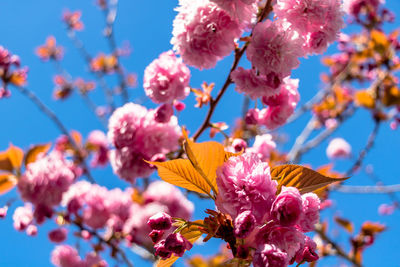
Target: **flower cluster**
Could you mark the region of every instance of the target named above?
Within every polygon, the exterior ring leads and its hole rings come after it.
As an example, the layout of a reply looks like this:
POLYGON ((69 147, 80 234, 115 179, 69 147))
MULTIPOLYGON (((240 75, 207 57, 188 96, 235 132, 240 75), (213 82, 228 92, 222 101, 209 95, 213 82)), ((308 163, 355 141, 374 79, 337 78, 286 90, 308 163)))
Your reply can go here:
POLYGON ((214 67, 218 61, 233 51, 235 47, 234 39, 240 37, 242 30, 239 22, 234 18, 225 10, 221 8, 214 3, 207 0, 192 1, 188 0, 180 0, 180 5, 176 10, 179 12, 173 23, 173 36, 171 43, 178 54, 182 56, 183 61, 187 64, 201 69, 214 67))
POLYGON ((50 218, 53 214, 53 207, 61 203, 63 193, 67 191, 74 180, 76 176, 73 170, 73 166, 71 162, 67 161, 61 153, 55 151, 41 158, 32 163, 28 164, 27 168, 25 172, 18 181, 18 189, 23 200, 32 203, 35 207, 35 211, 34 215, 38 224, 42 223, 46 217, 50 218))
POLYGON ((52 252, 51 261, 55 266, 60 267, 90 267, 94 266, 101 267, 105 267, 109 265, 97 255, 93 253, 88 253, 84 259, 79 256, 78 251, 74 248, 68 245, 60 245, 55 248, 52 252))
POLYGON ((25 67, 20 69, 20 60, 18 56, 12 54, 2 46, 0 46, 0 81, 3 84, 0 84, 0 99, 4 97, 8 97, 12 94, 7 88, 7 84, 12 84, 16 86, 22 86, 26 84, 27 75, 28 69, 25 67))
POLYGON ((147 96, 157 103, 166 103, 171 102, 176 99, 183 99, 189 94, 190 90, 189 86, 190 72, 187 66, 183 63, 181 59, 176 57, 173 51, 168 51, 161 54, 158 59, 154 60, 150 65, 146 67, 144 74, 144 82, 143 86, 147 96))
POLYGON ((313 192, 301 195, 296 187, 282 187, 277 195, 277 182, 271 179, 270 170, 267 163, 261 162, 257 155, 250 153, 246 153, 241 156, 230 158, 217 172, 217 182, 219 190, 216 201, 218 210, 229 215, 233 221, 235 238, 243 239, 245 247, 255 249, 253 265, 257 267, 266 266, 286 266, 294 262, 313 261, 319 257, 315 252, 316 244, 303 233, 311 231, 319 219, 319 199, 313 192))
POLYGON ((143 160, 157 160, 167 153, 174 150, 178 147, 178 140, 180 136, 180 128, 178 125, 176 116, 172 116, 168 122, 164 123, 157 122, 155 118, 156 111, 152 110, 148 110, 144 107, 137 104, 129 103, 115 110, 109 120, 109 126, 108 137, 110 142, 116 148, 110 152, 110 159, 114 172, 123 179, 133 182, 136 177, 146 177, 154 170, 143 160))

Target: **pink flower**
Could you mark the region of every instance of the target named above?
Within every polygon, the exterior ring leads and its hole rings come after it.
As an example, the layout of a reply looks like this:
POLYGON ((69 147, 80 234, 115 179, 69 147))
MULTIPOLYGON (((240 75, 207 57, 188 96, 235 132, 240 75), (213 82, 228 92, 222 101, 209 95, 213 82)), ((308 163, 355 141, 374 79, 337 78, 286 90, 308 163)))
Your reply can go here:
POLYGON ((151 183, 143 194, 144 199, 146 203, 151 203, 153 202, 161 204, 167 207, 168 211, 167 213, 173 217, 177 217, 182 218, 186 220, 190 219, 192 215, 194 210, 194 206, 192 202, 187 199, 178 188, 170 184, 163 181, 158 181, 151 183))
POLYGON ((245 120, 246 124, 251 125, 255 125, 259 123, 260 117, 260 111, 257 109, 249 109, 246 114, 245 116, 245 120))
POLYGON ((338 38, 340 30, 343 26, 343 13, 341 9, 341 0, 277 0, 274 10, 275 14, 281 19, 290 23, 290 26, 300 34, 305 41, 304 49, 308 53, 322 53, 326 50, 327 46, 338 38))
POLYGON ((173 233, 168 236, 165 240, 165 248, 179 257, 182 257, 185 251, 185 250, 189 250, 191 249, 193 245, 184 237, 179 233, 173 233))
POLYGON ((164 231, 162 230, 152 230, 149 234, 149 236, 153 242, 154 243, 155 243, 159 242, 162 238, 164 234, 164 231))
POLYGON ((32 224, 33 220, 33 214, 32 205, 30 204, 26 204, 22 207, 20 207, 16 208, 13 215, 14 227, 16 230, 21 231, 25 230, 28 226, 32 224))
POLYGON ((331 159, 346 158, 348 158, 351 154, 351 145, 346 141, 342 138, 334 138, 336 139, 331 140, 326 150, 327 157, 331 159))
POLYGON ((156 103, 166 103, 171 102, 176 99, 184 99, 190 92, 189 82, 190 76, 190 71, 186 65, 182 63, 182 59, 176 57, 174 53, 170 50, 161 54, 158 59, 155 59, 150 65, 146 67, 144 74, 144 82, 143 86, 147 96, 151 98, 156 103))
POLYGON ((303 210, 302 202, 302 198, 297 188, 293 187, 287 187, 283 186, 282 190, 275 200, 272 206, 271 213, 271 217, 277 221, 278 221, 280 225, 285 226, 292 226, 296 224, 302 214, 303 210))
POLYGON ((291 79, 287 77, 283 80, 284 82, 281 86, 281 90, 278 95, 262 99, 263 103, 269 106, 268 108, 261 111, 259 115, 260 117, 259 122, 264 125, 269 129, 274 129, 284 124, 287 120, 293 113, 300 99, 299 94, 297 90, 299 81, 298 79, 291 79))
POLYGON ((277 182, 271 180, 270 173, 270 169, 267 163, 261 162, 257 155, 246 153, 240 156, 232 157, 222 166, 217 171, 217 183, 219 190, 216 200, 216 206, 221 212, 228 213, 232 218, 236 218, 242 211, 251 211, 257 222, 260 223, 265 219, 275 197, 276 188, 277 182))
POLYGON ((272 139, 272 135, 270 134, 266 134, 262 135, 257 135, 254 142, 253 146, 246 151, 249 152, 255 153, 259 156, 262 161, 269 159, 271 152, 276 148, 276 144, 272 139))
POLYGON ((240 24, 244 27, 249 27, 251 24, 252 20, 254 20, 257 12, 257 5, 256 0, 212 0, 210 1, 215 3, 220 7, 228 12, 231 16, 232 17, 238 20, 240 24))
POLYGON ((172 223, 172 219, 170 215, 164 212, 159 212, 148 219, 147 224, 154 230, 167 230, 171 227, 172 223))
POLYGON ((23 199, 36 205, 40 204, 49 207, 55 206, 61 202, 62 194, 67 191, 75 178, 75 175, 71 169, 71 163, 64 159, 61 153, 53 152, 52 153, 28 165, 26 171, 18 181, 18 189, 23 199))
POLYGON ((300 62, 299 62, 298 58, 303 56, 302 44, 301 40, 295 38, 294 32, 284 28, 279 22, 267 20, 257 24, 253 31, 253 36, 247 50, 247 58, 260 73, 267 76, 272 74, 275 76, 279 77, 280 80, 290 75, 292 69, 297 68, 300 62))
POLYGON ((288 266, 288 258, 286 253, 282 251, 274 245, 268 244, 264 244, 257 249, 254 255, 253 262, 254 267, 283 267, 288 266))
POLYGON ((244 211, 237 216, 234 222, 234 232, 236 237, 239 238, 245 238, 252 232, 255 227, 256 223, 256 218, 252 215, 251 211, 244 211))
POLYGON ((365 7, 370 6, 372 10, 377 10, 380 4, 384 4, 385 0, 344 0, 343 3, 343 8, 346 13, 353 16, 357 17, 359 16, 361 12, 365 10, 365 7))
POLYGON ((307 236, 305 236, 305 241, 303 245, 300 250, 296 253, 295 260, 297 263, 306 262, 312 262, 318 260, 319 258, 318 254, 316 252, 317 244, 311 239, 307 236))
POLYGON ((133 103, 129 103, 117 109, 116 109, 110 118, 109 123, 109 128, 108 137, 111 143, 115 146, 116 150, 110 151, 110 161, 113 168, 114 172, 124 179, 133 182, 136 177, 144 177, 149 175, 154 170, 146 163, 142 160, 150 160, 155 155, 161 153, 163 154, 168 153, 178 148, 178 140, 180 136, 180 130, 176 116, 171 116, 169 122, 163 123, 159 123, 155 121, 155 110, 148 110, 144 107, 133 103))
POLYGON ((278 248, 287 253, 288 259, 290 259, 295 256, 296 252, 301 248, 304 243, 304 235, 300 231, 293 227, 274 226, 270 229, 268 234, 267 243, 273 244, 278 248))
POLYGON ((81 266, 81 259, 76 249, 70 246, 66 245, 62 245, 54 247, 56 248, 51 252, 51 263, 58 267, 76 267, 81 266))
POLYGON ((60 243, 66 240, 68 231, 67 230, 66 228, 60 228, 53 230, 48 233, 49 240, 55 243, 60 243))
POLYGON ((303 214, 300 218, 298 224, 299 228, 304 232, 309 232, 313 230, 316 223, 318 223, 319 219, 319 213, 320 201, 317 195, 313 193, 307 193, 303 195, 302 194, 303 206, 303 214))
POLYGON ((272 71, 267 74, 269 75, 257 74, 256 71, 253 69, 244 70, 241 66, 232 72, 231 77, 236 85, 236 89, 239 93, 243 93, 254 99, 265 96, 268 97, 278 94, 280 90, 281 78, 279 75, 272 71))
POLYGON ((185 63, 200 69, 207 68, 211 68, 215 66, 217 61, 230 54, 234 49, 234 39, 239 37, 242 31, 240 25, 237 20, 231 17, 229 13, 208 0, 198 0, 194 2, 189 0, 180 0, 180 6, 176 9, 179 13, 176 17, 173 23, 173 37, 171 41, 175 51, 180 54, 185 63))

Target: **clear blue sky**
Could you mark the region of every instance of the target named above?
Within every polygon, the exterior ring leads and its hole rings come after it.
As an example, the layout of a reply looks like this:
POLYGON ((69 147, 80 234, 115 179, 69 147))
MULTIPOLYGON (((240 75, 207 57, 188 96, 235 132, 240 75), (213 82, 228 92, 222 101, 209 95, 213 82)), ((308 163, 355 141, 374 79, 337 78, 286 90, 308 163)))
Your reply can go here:
MULTIPOLYGON (((87 1, 69 0, 39 0, 35 1, 21 0, 2 0, 0 12, 0 44, 21 57, 22 64, 29 66, 29 88, 33 91, 56 112, 69 129, 77 129, 85 135, 93 129, 101 129, 101 126, 76 95, 63 102, 55 102, 52 98, 54 68, 51 64, 42 63, 34 54, 34 49, 43 43, 48 35, 54 35, 59 43, 65 47, 66 56, 62 64, 72 75, 90 78, 83 61, 66 36, 63 25, 60 20, 62 11, 66 8, 73 10, 80 9, 83 13, 84 31, 78 34, 93 55, 101 51, 109 51, 100 31, 104 27, 103 16, 94 4, 94 0, 87 1)), ((173 8, 177 5, 177 1, 136 1, 120 0, 119 10, 115 28, 118 44, 129 41, 133 49, 133 54, 122 62, 129 71, 138 73, 138 87, 130 92, 132 99, 140 99, 145 95, 141 85, 144 68, 162 52, 172 48, 169 42, 171 37, 172 21, 175 15, 173 8)), ((365 266, 398 266, 398 250, 400 243, 396 237, 400 236, 399 211, 388 217, 378 216, 377 209, 380 204, 390 202, 388 196, 354 195, 346 195, 337 193, 332 195, 341 215, 354 221, 357 231, 364 220, 377 221, 388 225, 389 230, 377 238, 376 244, 365 252, 365 266)), ((10 141, 16 145, 26 148, 31 144, 53 141, 60 133, 30 102, 14 91, 10 99, 0 100, 0 123, 2 127, 0 134, 0 150, 6 149, 10 141)), ((38 267, 50 266, 49 259, 53 245, 47 239, 47 230, 54 228, 54 224, 48 223, 39 228, 38 237, 28 237, 23 233, 16 232, 12 226, 12 209, 7 218, 0 222, 0 235, 2 239, 0 246, 0 266, 15 267, 23 266, 38 267)), ((371 154, 366 158, 365 163, 373 163, 377 174, 388 184, 399 183, 400 173, 397 167, 398 153, 400 149, 399 132, 390 130, 386 123, 381 131, 371 154)), ((353 146, 353 150, 356 154, 365 144, 373 126, 370 115, 361 110, 334 135, 346 138, 353 146)), ((312 57, 302 61, 300 68, 294 71, 292 77, 300 79, 300 92, 303 103, 320 89, 319 73, 322 69, 319 57, 312 57)), ((232 87, 224 97, 213 118, 214 122, 225 120, 230 125, 239 114, 243 96, 237 94, 232 87)), ((192 69, 191 87, 199 87, 203 81, 216 82, 216 88, 222 86, 233 57, 229 57, 219 63, 216 69, 201 72, 192 69)), ((180 123, 194 131, 202 121, 205 111, 192 108, 194 104, 194 97, 190 96, 186 102, 188 108, 180 117, 180 123)), ((325 155, 326 142, 304 157, 302 161, 315 167, 329 162, 325 155)), ((127 186, 108 170, 93 173, 99 183, 108 187, 127 186)), ((291 138, 284 149, 288 149, 293 144, 294 138, 303 128, 308 118, 306 117, 284 128, 291 138)), ((218 250, 218 242, 212 242, 207 245, 194 248, 192 253, 211 253, 213 249, 218 250)), ((214 208, 211 202, 200 202, 196 201, 197 208, 195 219, 202 218, 204 208, 214 208)), ((348 184, 369 184, 372 182, 365 175, 361 174, 353 177, 348 184)), ((400 12, 400 1, 388 1, 388 6, 395 12, 400 12)), ((16 194, 15 190, 0 198, 0 206, 16 194)), ((351 162, 340 162, 336 165, 338 170, 346 170, 351 162)), ((346 245, 348 241, 346 234, 342 233, 335 239, 346 245)), ((325 261, 326 266, 336 266, 339 261, 325 261)), ((128 253, 139 267, 141 262, 132 253, 128 253)), ((325 218, 334 215, 337 211, 328 211, 323 214, 325 218)), ((93 94, 95 99, 100 99, 101 94, 99 90, 93 94)), ((143 105, 155 107, 148 99, 143 105)), ((75 243, 74 239, 69 237, 68 242, 75 243)))

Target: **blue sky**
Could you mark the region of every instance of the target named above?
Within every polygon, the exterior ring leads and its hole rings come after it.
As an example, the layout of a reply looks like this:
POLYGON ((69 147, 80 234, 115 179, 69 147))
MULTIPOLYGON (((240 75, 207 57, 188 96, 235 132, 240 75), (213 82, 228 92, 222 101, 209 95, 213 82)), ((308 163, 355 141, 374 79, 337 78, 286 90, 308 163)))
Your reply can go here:
MULTIPOLYGON (((2 0, 0 14, 0 44, 21 57, 22 64, 29 67, 28 88, 33 91, 56 112, 68 128, 79 130, 84 136, 93 129, 102 129, 100 124, 76 95, 63 102, 57 102, 52 99, 54 67, 48 63, 42 63, 34 54, 35 48, 43 43, 48 35, 54 35, 59 43, 64 46, 66 55, 62 64, 74 77, 78 76, 91 79, 84 62, 65 34, 64 26, 60 20, 62 11, 67 8, 71 10, 82 10, 85 30, 77 35, 83 40, 88 50, 94 55, 101 51, 109 51, 101 32, 104 25, 103 15, 94 4, 94 0, 86 1, 68 0, 39 0, 35 1, 21 0, 2 0)), ((127 70, 138 74, 138 87, 130 91, 131 100, 143 99, 142 77, 144 68, 161 53, 172 48, 169 42, 171 37, 172 23, 175 13, 172 9, 177 5, 177 1, 136 1, 120 0, 115 29, 118 44, 121 45, 128 40, 132 48, 132 56, 123 59, 123 64, 127 70)), ((349 195, 333 193, 336 208, 323 213, 323 217, 328 218, 338 214, 354 221, 357 231, 362 223, 367 220, 380 222, 388 225, 389 230, 378 237, 374 246, 366 250, 364 257, 365 266, 398 266, 398 249, 400 245, 398 239, 392 238, 400 236, 399 211, 395 212, 392 216, 384 217, 378 215, 377 208, 382 203, 389 203, 390 199, 384 195, 349 195)), ((0 134, 0 150, 7 149, 9 142, 26 149, 32 143, 42 143, 55 140, 59 134, 57 128, 26 99, 13 90, 11 99, 0 100, 0 123, 2 127, 0 134)), ((12 210, 8 217, 0 222, 0 234, 3 238, 0 244, 0 266, 50 266, 49 255, 54 245, 47 240, 47 230, 54 228, 54 224, 48 223, 39 229, 39 235, 33 238, 15 231, 12 226, 12 210)), ((376 145, 365 161, 366 165, 373 163, 376 172, 386 184, 399 183, 400 173, 396 165, 400 148, 399 131, 392 131, 385 123, 376 141, 376 145)), ((322 85, 318 74, 323 70, 319 57, 313 56, 303 60, 300 67, 294 71, 292 77, 301 79, 299 89, 303 103, 315 94, 322 85)), ((358 111, 354 117, 343 125, 343 129, 333 135, 345 138, 351 143, 355 154, 364 146, 373 127, 372 120, 366 111, 358 111)), ((222 100, 213 117, 213 122, 224 121, 231 125, 240 114, 243 97, 234 91, 232 86, 222 100)), ((223 60, 213 70, 199 71, 192 69, 191 87, 198 88, 203 81, 216 83, 217 90, 224 81, 232 60, 231 56, 223 60)), ((194 109, 194 97, 190 96, 185 102, 188 108, 179 117, 179 122, 193 132, 203 120, 206 109, 194 109)), ((302 162, 316 167, 330 162, 325 155, 326 141, 321 146, 304 156, 302 162)), ((109 168, 93 173, 100 184, 110 187, 123 187, 127 185, 113 175, 109 168)), ((309 117, 305 116, 296 122, 284 128, 290 138, 284 148, 288 150, 299 132, 303 129, 309 117)), ((198 204, 195 219, 202 218, 204 209, 214 207, 212 202, 193 200, 198 204)), ((218 248, 218 241, 193 249, 193 253, 210 253, 218 248)), ((361 173, 351 178, 348 184, 371 184, 370 179, 361 173)), ((395 12, 400 12, 400 1, 388 1, 388 7, 395 12)), ((344 161, 336 164, 337 170, 346 170, 352 163, 344 161)), ((348 244, 348 237, 342 232, 335 238, 342 244, 348 244)), ((0 198, 0 206, 16 194, 15 190, 0 198)), ((98 88, 93 94, 94 100, 103 101, 101 92, 98 88)), ((318 266, 335 266, 340 262, 329 260, 318 266)), ((137 266, 142 262, 132 254, 128 252, 137 266)), ((144 105, 154 107, 150 100, 145 100, 144 105)), ((400 24, 389 25, 391 30, 400 24)), ((71 238, 67 242, 74 243, 75 239, 71 238)), ((334 46, 328 50, 334 52, 334 46)), ((207 135, 203 135, 203 140, 207 139, 207 135)))

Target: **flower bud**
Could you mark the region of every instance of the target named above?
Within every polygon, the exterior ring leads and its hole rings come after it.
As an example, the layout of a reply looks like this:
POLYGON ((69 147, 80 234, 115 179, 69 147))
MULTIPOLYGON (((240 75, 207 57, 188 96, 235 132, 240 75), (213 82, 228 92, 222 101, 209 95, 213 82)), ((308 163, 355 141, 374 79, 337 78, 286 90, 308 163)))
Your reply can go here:
POLYGON ((305 261, 307 262, 311 262, 315 261, 319 259, 319 257, 315 250, 317 246, 315 242, 307 236, 306 235, 304 245, 296 254, 295 259, 297 263, 300 263, 305 261))
POLYGON ((251 232, 254 229, 256 221, 255 217, 252 215, 251 211, 244 211, 237 216, 234 222, 234 232, 236 237, 241 238, 246 238, 251 232))
POLYGON ((150 238, 152 239, 153 243, 156 243, 160 241, 161 240, 164 233, 164 231, 162 230, 152 230, 149 235, 150 238))
POLYGON ((6 217, 8 209, 8 208, 9 207, 5 206, 1 208, 0 209, 0 217, 1 219, 6 217))
POLYGON ((165 243, 165 248, 170 251, 172 252, 179 257, 182 257, 185 251, 185 250, 189 250, 192 248, 192 244, 185 238, 179 233, 173 233, 175 234, 171 234, 166 238, 165 243))
POLYGON ((64 241, 67 237, 67 229, 63 228, 58 228, 60 229, 56 229, 49 232, 48 236, 50 240, 51 241, 55 243, 60 243, 64 241))
POLYGON ((173 109, 171 104, 163 104, 157 108, 154 114, 154 120, 160 123, 165 123, 169 122, 171 117, 173 114, 173 109))
POLYGON ((287 266, 288 261, 287 258, 287 254, 275 246, 270 244, 265 244, 261 246, 256 250, 253 260, 253 263, 254 267, 276 266, 284 267, 287 266))
POLYGON ((245 118, 245 122, 249 125, 256 125, 258 123, 259 113, 258 115, 259 110, 257 109, 250 109, 246 114, 245 118))
POLYGON ((235 138, 232 143, 232 146, 235 151, 235 152, 239 152, 247 148, 247 144, 244 140, 239 138, 235 138))
POLYGON ((155 253, 153 253, 157 256, 161 257, 162 259, 166 259, 171 257, 172 253, 172 252, 167 249, 166 250, 165 244, 165 240, 161 240, 163 241, 160 241, 154 245, 155 253))
POLYGON ((26 229, 26 234, 29 236, 36 236, 38 231, 37 226, 30 224, 32 225, 29 225, 26 229))
POLYGON ((160 212, 150 217, 147 223, 153 230, 167 230, 171 227, 172 223, 172 221, 171 216, 163 212, 160 212))

